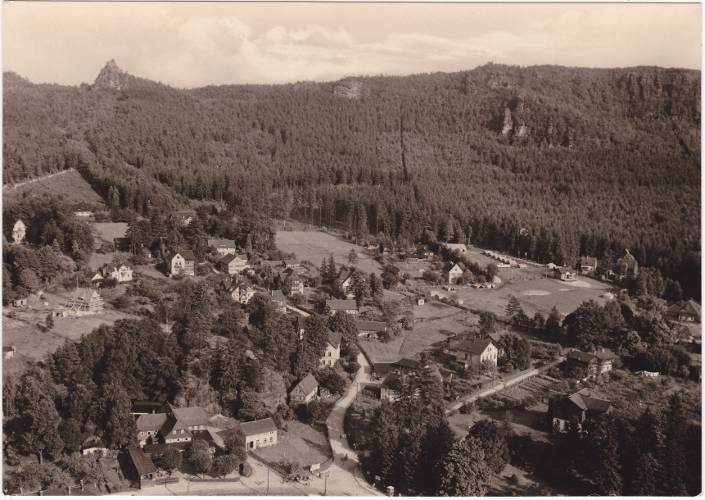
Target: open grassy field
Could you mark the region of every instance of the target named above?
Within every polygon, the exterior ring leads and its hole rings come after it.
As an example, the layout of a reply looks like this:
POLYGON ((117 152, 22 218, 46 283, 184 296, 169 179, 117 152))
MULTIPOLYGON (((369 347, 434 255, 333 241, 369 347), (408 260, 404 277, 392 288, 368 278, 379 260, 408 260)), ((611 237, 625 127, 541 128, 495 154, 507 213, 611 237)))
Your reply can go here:
MULTIPOLYGON (((116 320, 133 317, 127 314, 106 307, 102 314, 72 318, 54 318, 54 327, 48 332, 39 327, 38 323, 43 324, 47 315, 56 307, 65 302, 66 294, 58 295, 46 294, 46 300, 49 305, 38 304, 26 309, 5 309, 14 312, 16 318, 10 318, 4 315, 2 319, 3 341, 4 346, 14 345, 16 349, 16 356, 17 360, 35 361, 43 359, 46 355, 54 351, 67 340, 74 341, 103 324, 112 325, 116 320)), ((20 363, 14 363, 4 368, 19 368, 20 363)))
POLYGON ((573 311, 584 301, 592 299, 602 304, 607 300, 602 296, 607 292, 613 288, 607 284, 587 278, 581 278, 573 282, 565 282, 551 278, 539 277, 532 280, 524 280, 511 283, 507 283, 496 289, 476 289, 469 287, 456 287, 456 293, 458 297, 464 300, 464 305, 471 308, 490 311, 503 316, 510 295, 516 296, 527 314, 531 316, 539 310, 546 316, 554 305, 561 314, 567 315, 573 311))
POLYGON ((112 243, 115 238, 125 237, 127 229, 127 223, 121 222, 95 222, 91 224, 95 234, 102 240, 112 243))
POLYGON ((294 253, 299 261, 307 260, 318 267, 323 259, 328 257, 332 254, 337 264, 347 264, 349 251, 354 248, 358 256, 357 268, 366 273, 381 273, 381 265, 365 253, 362 247, 345 241, 333 235, 318 231, 277 231, 275 240, 278 248, 282 251, 288 253, 294 253))
POLYGON ((15 186, 3 186, 3 198, 5 204, 10 204, 25 197, 44 198, 51 195, 58 196, 69 202, 89 206, 96 206, 103 207, 104 203, 102 199, 83 178, 77 171, 71 169, 22 183, 15 186))
POLYGON ((359 343, 373 362, 387 362, 396 361, 404 357, 411 357, 423 351, 437 347, 447 338, 468 329, 472 325, 477 323, 477 316, 460 309, 437 302, 431 302, 421 306, 415 306, 413 310, 415 321, 413 330, 402 330, 402 334, 391 341, 386 343, 374 340, 360 340, 359 343))

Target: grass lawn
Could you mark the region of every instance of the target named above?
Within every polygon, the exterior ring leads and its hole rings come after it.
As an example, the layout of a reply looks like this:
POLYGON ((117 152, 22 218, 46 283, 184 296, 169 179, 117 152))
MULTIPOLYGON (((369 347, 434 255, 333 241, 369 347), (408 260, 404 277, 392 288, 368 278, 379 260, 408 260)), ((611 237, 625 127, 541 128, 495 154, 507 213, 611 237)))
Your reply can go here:
POLYGON ((475 289, 471 287, 456 287, 456 293, 458 297, 464 300, 464 305, 471 308, 490 311, 501 316, 506 315, 505 310, 510 295, 517 296, 525 312, 530 316, 539 310, 546 316, 554 305, 562 315, 566 315, 574 311, 582 302, 592 299, 602 304, 607 300, 602 295, 613 288, 609 285, 592 279, 582 278, 574 282, 564 282, 554 279, 537 276, 533 279, 507 283, 496 289, 475 289))
POLYGON ((44 322, 48 313, 65 302, 69 294, 58 295, 45 293, 48 306, 41 304, 25 309, 13 309, 17 318, 10 318, 4 315, 2 321, 4 346, 14 345, 17 351, 16 355, 17 361, 10 364, 9 369, 19 368, 22 360, 29 361, 41 360, 48 354, 53 352, 67 340, 77 341, 82 335, 87 334, 102 324, 112 325, 118 319, 129 318, 133 316, 105 307, 107 308, 100 314, 73 318, 54 318, 54 327, 49 331, 43 331, 36 325, 44 322))
POLYGON ((603 381, 588 382, 583 385, 592 390, 595 395, 611 401, 616 412, 632 418, 638 417, 645 409, 662 410, 666 408, 670 397, 677 392, 681 392, 684 398, 684 406, 690 417, 700 421, 701 393, 701 386, 698 382, 662 375, 654 379, 642 377, 626 370, 613 370, 607 380, 603 381))
POLYGON ((95 222, 91 224, 95 232, 99 238, 108 242, 112 243, 115 238, 125 237, 127 229, 127 223, 121 222, 95 222))
POLYGON ((389 362, 396 361, 403 357, 411 357, 430 348, 436 348, 446 339, 454 334, 464 332, 471 325, 477 322, 476 316, 460 309, 437 302, 431 302, 421 306, 414 306, 414 312, 415 322, 413 330, 403 330, 401 335, 386 343, 374 340, 360 340, 359 344, 373 362, 389 362))
POLYGON ((51 176, 46 176, 35 181, 24 183, 16 187, 4 186, 3 191, 4 204, 8 205, 22 198, 25 193, 30 197, 44 199, 51 195, 59 196, 69 202, 87 205, 92 205, 105 206, 102 199, 83 178, 77 171, 71 169, 51 176))
POLYGON ((347 264, 350 249, 354 248, 358 256, 357 268, 366 273, 374 272, 380 275, 381 271, 380 264, 366 254, 362 247, 350 243, 330 234, 318 231, 277 231, 275 241, 278 248, 283 252, 294 253, 299 261, 308 261, 318 267, 323 259, 328 257, 332 254, 337 264, 347 264))
POLYGON ((309 426, 297 421, 287 422, 287 432, 279 431, 278 444, 272 447, 257 449, 255 453, 266 461, 272 463, 282 461, 296 461, 303 469, 313 464, 319 464, 324 462, 332 456, 327 438, 324 433, 315 430, 309 426))

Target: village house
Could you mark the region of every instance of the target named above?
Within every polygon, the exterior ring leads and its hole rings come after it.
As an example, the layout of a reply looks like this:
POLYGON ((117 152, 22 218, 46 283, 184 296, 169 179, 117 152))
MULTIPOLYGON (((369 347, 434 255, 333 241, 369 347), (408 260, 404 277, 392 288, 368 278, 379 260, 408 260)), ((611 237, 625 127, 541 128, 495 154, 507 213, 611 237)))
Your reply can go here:
POLYGON ((296 274, 292 274, 288 281, 289 290, 290 295, 303 295, 305 286, 304 279, 296 274))
POLYGON ((61 310, 55 312, 55 316, 63 317, 76 316, 82 316, 102 313, 104 306, 103 299, 97 291, 89 288, 77 288, 73 293, 69 300, 61 310))
POLYGON ((466 245, 461 243, 445 243, 444 246, 451 252, 457 252, 462 255, 467 253, 468 249, 466 245))
POLYGON ((357 320, 356 324, 358 331, 358 337, 368 340, 374 339, 378 339, 386 333, 387 329, 387 325, 385 322, 375 321, 361 320, 357 320))
POLYGON ((6 359, 13 359, 16 353, 16 349, 15 346, 3 346, 3 358, 6 359))
POLYGON ((314 376, 309 372, 289 393, 289 399, 290 403, 295 404, 307 403, 314 399, 318 396, 319 385, 314 376))
POLYGON ((456 284, 459 278, 463 275, 463 271, 462 267, 458 264, 452 262, 447 265, 447 269, 445 273, 446 275, 448 284, 456 284))
POLYGON ((19 297, 12 300, 12 306, 16 308, 24 308, 28 306, 28 298, 26 297, 19 297))
POLYGON ((380 399, 384 401, 393 402, 398 400, 400 396, 403 383, 402 375, 395 373, 391 373, 385 377, 380 386, 380 399))
POLYGON ((154 481, 162 476, 153 462, 150 456, 144 453, 141 449, 132 447, 127 449, 128 458, 138 483, 139 488, 154 484, 154 481))
POLYGON ((347 273, 346 277, 342 280, 341 285, 341 289, 346 295, 347 299, 353 299, 355 296, 355 292, 353 288, 354 283, 353 276, 356 271, 352 270, 347 273))
POLYGON ((246 449, 251 450, 277 445, 278 437, 277 429, 272 418, 268 418, 241 423, 241 428, 245 437, 246 443, 246 449))
POLYGON ((183 227, 190 225, 196 215, 194 211, 190 210, 181 210, 174 212, 174 218, 176 218, 180 225, 185 226, 183 227))
POLYGON ((12 234, 13 241, 15 244, 19 244, 23 242, 26 236, 26 226, 22 220, 18 219, 15 223, 13 227, 12 234))
POLYGON ((143 414, 139 415, 136 421, 137 435, 137 440, 141 446, 158 443, 169 444, 190 442, 193 438, 192 431, 205 431, 208 424, 208 417, 205 411, 199 407, 174 408, 170 403, 164 403, 155 413, 143 414))
POLYGON ((242 304, 247 304, 257 292, 255 288, 249 285, 240 285, 232 291, 231 295, 234 301, 236 301, 242 304))
POLYGON ((90 221, 94 219, 94 214, 92 211, 88 210, 80 210, 74 212, 74 216, 85 220, 90 221))
POLYGON ((601 349, 594 353, 588 353, 577 350, 570 351, 566 356, 568 367, 574 366, 584 371, 586 375, 584 379, 593 378, 612 370, 614 360, 618 357, 610 351, 605 349, 601 349))
POLYGON ((222 257, 219 261, 219 265, 222 271, 226 272, 231 275, 239 274, 243 271, 249 268, 248 262, 246 256, 239 255, 235 253, 228 253, 222 257))
POLYGON ((553 277, 562 281, 576 281, 576 273, 565 267, 553 267, 553 277))
POLYGON ((269 293, 271 293, 271 298, 277 312, 282 313, 282 314, 286 312, 287 302, 286 298, 281 290, 273 290, 269 293))
POLYGON ((207 244, 208 248, 214 248, 219 256, 231 255, 236 254, 237 248, 234 240, 224 239, 208 239, 207 244))
POLYGON ((351 315, 357 315, 358 311, 357 304, 355 300, 347 299, 339 300, 341 299, 330 299, 326 301, 326 308, 330 315, 332 316, 341 311, 345 312, 351 315))
POLYGON ((580 258, 579 269, 581 274, 588 275, 592 274, 596 272, 598 267, 598 262, 597 258, 589 256, 581 256, 580 258))
POLYGON ((597 415, 611 412, 612 406, 610 402, 599 398, 593 397, 588 389, 584 389, 569 396, 565 396, 558 398, 553 398, 549 400, 548 411, 548 415, 553 431, 557 433, 569 431, 571 424, 575 425, 580 431, 585 421, 597 415))
POLYGON ((133 270, 128 266, 122 263, 119 268, 105 264, 105 265, 99 267, 96 273, 92 278, 92 282, 98 283, 104 279, 109 278, 115 279, 119 283, 132 281, 133 277, 133 270))
POLYGON ((628 249, 625 249, 625 255, 618 259, 616 263, 614 271, 622 278, 636 278, 638 275, 638 263, 634 256, 630 253, 628 249))
POLYGON ((171 276, 182 275, 195 276, 195 263, 196 259, 192 250, 185 250, 176 253, 169 259, 170 265, 170 272, 171 276))
POLYGON ((667 308, 667 317, 673 321, 691 323, 701 323, 701 306, 691 299, 687 301, 673 304, 667 308))
POLYGON ((319 363, 320 367, 332 367, 340 358, 340 350, 342 338, 341 334, 337 332, 333 332, 329 330, 328 333, 328 338, 323 356, 320 358, 319 363))
POLYGON ((486 370, 496 370, 499 351, 493 339, 487 338, 484 339, 474 340, 465 339, 459 340, 450 340, 447 352, 454 360, 458 364, 465 370, 471 369, 475 371, 486 370))

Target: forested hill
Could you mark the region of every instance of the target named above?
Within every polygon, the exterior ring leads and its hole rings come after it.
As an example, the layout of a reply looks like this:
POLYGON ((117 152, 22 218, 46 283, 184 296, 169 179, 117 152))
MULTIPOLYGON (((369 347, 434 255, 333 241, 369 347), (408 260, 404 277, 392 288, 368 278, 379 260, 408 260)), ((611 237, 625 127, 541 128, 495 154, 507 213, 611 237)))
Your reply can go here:
POLYGON ((394 239, 411 241, 428 225, 442 238, 463 239, 468 232, 480 244, 547 261, 571 263, 581 253, 618 256, 628 247, 643 264, 659 267, 666 275, 678 278, 692 295, 700 296, 700 71, 659 68, 587 69, 544 66, 521 68, 489 64, 466 72, 394 77, 360 77, 329 83, 302 83, 273 86, 223 86, 180 90, 129 75, 110 62, 91 86, 35 85, 12 74, 4 74, 4 172, 6 183, 68 167, 77 167, 106 198, 111 186, 118 189, 121 205, 144 213, 151 206, 173 206, 172 191, 191 198, 221 198, 236 210, 261 210, 276 216, 290 216, 327 225, 342 224, 355 233, 383 233, 394 239))

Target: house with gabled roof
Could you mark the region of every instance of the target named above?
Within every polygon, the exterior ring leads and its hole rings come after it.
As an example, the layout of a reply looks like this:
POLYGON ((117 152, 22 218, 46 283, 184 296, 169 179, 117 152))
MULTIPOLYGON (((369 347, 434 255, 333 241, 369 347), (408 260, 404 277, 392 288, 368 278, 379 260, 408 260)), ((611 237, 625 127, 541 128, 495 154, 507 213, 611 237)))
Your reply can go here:
POLYGON ((196 258, 192 250, 185 250, 174 253, 169 259, 170 276, 184 275, 191 276, 195 276, 195 268, 196 258))
POLYGON ((265 447, 275 446, 278 441, 278 435, 277 428, 272 418, 267 418, 246 422, 242 422, 240 426, 245 437, 247 450, 252 450, 265 447))
POLYGON ((456 284, 458 280, 463 274, 464 270, 459 264, 452 262, 446 265, 445 276, 447 279, 448 284, 456 284))
POLYGON ((572 424, 580 431, 585 421, 598 415, 603 414, 608 414, 612 409, 612 405, 609 401, 593 396, 589 389, 582 389, 582 390, 568 396, 564 396, 550 399, 548 407, 548 415, 552 428, 554 432, 567 432, 572 424))
POLYGON ((318 396, 319 385, 315 377, 309 372, 301 381, 300 380, 289 393, 289 399, 290 403, 295 404, 307 403, 318 396))
POLYGON ((326 308, 330 315, 332 316, 341 311, 343 311, 351 315, 358 315, 358 309, 357 304, 355 300, 345 299, 342 300, 338 299, 330 299, 326 301, 326 308))
POLYGON ((448 346, 447 353, 454 359, 455 363, 461 366, 463 370, 471 369, 477 371, 484 369, 495 370, 497 366, 497 361, 499 353, 498 347, 491 338, 485 338, 475 340, 465 339, 455 340, 451 339, 448 346))
POLYGON ((286 313, 287 300, 282 291, 280 290, 273 290, 269 293, 271 294, 272 301, 278 313, 286 313))
POLYGON ((132 281, 133 277, 133 270, 125 264, 121 264, 119 267, 111 266, 107 264, 99 267, 96 273, 92 278, 92 282, 99 282, 107 278, 115 279, 119 283, 132 281))
POLYGON ((242 304, 247 304, 257 292, 257 289, 252 286, 243 284, 234 289, 231 294, 233 300, 238 302, 242 304))
POLYGON ((132 469, 135 474, 140 489, 144 486, 151 485, 154 480, 159 478, 160 476, 157 468, 152 461, 150 456, 146 454, 139 448, 127 448, 127 455, 132 469))
POLYGON ((160 443, 168 444, 189 442, 193 440, 192 432, 206 430, 208 423, 208 417, 205 411, 199 407, 193 407, 177 408, 168 403, 164 403, 155 413, 143 414, 139 415, 136 421, 137 439, 141 447, 147 444, 160 443))
POLYGON ((227 253, 217 262, 221 270, 231 275, 239 274, 250 267, 246 256, 233 253, 227 253))
POLYGON ((615 267, 615 271, 620 277, 625 278, 636 278, 638 275, 638 271, 639 267, 636 258, 632 255, 628 249, 625 249, 625 253, 622 257, 617 260, 615 267))
POLYGON ((386 323, 379 321, 357 320, 356 324, 358 331, 358 337, 366 339, 377 339, 385 334, 388 328, 386 323))
POLYGON ((618 358, 612 351, 602 348, 593 353, 584 352, 577 350, 570 351, 566 356, 566 361, 568 366, 575 366, 583 370, 586 375, 584 379, 593 378, 610 371, 613 367, 613 362, 618 358))
POLYGON ((673 304, 667 308, 667 316, 673 321, 692 323, 701 323, 701 306, 691 299, 687 301, 673 304))
POLYGON ((24 240, 26 236, 26 226, 24 222, 19 218, 15 223, 13 227, 12 234, 13 242, 16 244, 21 244, 24 240))
POLYGON ((320 358, 319 363, 321 367, 332 367, 340 358, 340 351, 342 339, 342 334, 328 330, 328 338, 323 356, 320 358))
POLYGON ((237 248, 234 240, 225 239, 217 238, 212 238, 207 240, 207 246, 210 248, 214 248, 218 254, 218 255, 223 256, 231 254, 236 254, 237 248))

